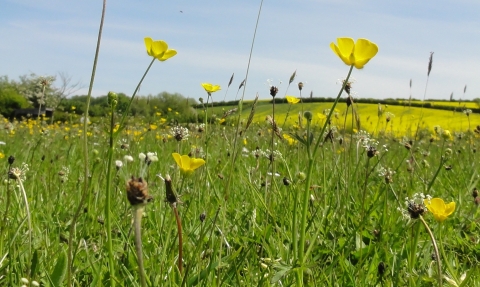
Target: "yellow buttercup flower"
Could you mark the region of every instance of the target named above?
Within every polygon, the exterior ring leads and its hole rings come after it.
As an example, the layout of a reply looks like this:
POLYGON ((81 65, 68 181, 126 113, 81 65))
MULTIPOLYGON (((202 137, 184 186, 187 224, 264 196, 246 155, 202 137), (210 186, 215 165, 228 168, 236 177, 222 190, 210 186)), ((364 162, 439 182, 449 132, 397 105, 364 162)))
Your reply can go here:
POLYGON ((354 40, 350 38, 337 38, 338 47, 333 41, 330 46, 333 51, 345 64, 350 66, 353 65, 358 69, 362 69, 366 63, 377 54, 378 50, 378 46, 374 43, 366 39, 358 39, 356 43, 354 43, 354 40))
POLYGON ((214 85, 210 83, 203 83, 201 84, 202 86, 208 94, 210 94, 219 90, 221 90, 221 89, 220 85, 214 85))
POLYGON ((435 219, 440 222, 442 222, 450 215, 455 211, 455 202, 451 202, 447 204, 446 205, 442 198, 433 198, 429 200, 425 198, 424 203, 428 210, 433 214, 435 219))
POLYGON ((286 96, 286 99, 288 103, 292 104, 296 104, 296 103, 300 102, 300 99, 293 96, 286 96))
POLYGON ((168 44, 164 41, 160 40, 154 41, 149 37, 145 37, 144 40, 146 48, 148 55, 153 57, 161 61, 164 61, 176 55, 177 51, 172 49, 168 49, 168 44))
POLYGON ((172 155, 180 169, 181 173, 187 176, 192 174, 194 170, 205 164, 205 160, 198 158, 191 158, 187 155, 181 155, 177 153, 172 153, 172 155))
POLYGON ((443 138, 447 140, 452 140, 453 138, 449 130, 443 130, 442 135, 443 138))

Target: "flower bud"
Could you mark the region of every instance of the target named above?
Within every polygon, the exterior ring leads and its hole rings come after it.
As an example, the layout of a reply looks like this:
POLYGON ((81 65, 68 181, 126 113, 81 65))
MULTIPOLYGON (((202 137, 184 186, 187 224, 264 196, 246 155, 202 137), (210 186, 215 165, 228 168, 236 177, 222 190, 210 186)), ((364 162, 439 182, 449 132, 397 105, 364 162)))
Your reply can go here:
POLYGON ((311 122, 313 116, 312 112, 308 111, 305 111, 304 113, 304 117, 306 118, 308 122, 311 122))
POLYGON ((16 158, 12 155, 8 157, 8 161, 9 165, 12 165, 14 163, 15 159, 16 158))
POLYGON ((114 92, 110 91, 107 96, 108 102, 109 105, 113 108, 115 108, 117 106, 118 102, 118 95, 114 92))
POLYGON ((297 175, 296 175, 299 180, 302 181, 306 179, 306 174, 303 172, 298 172, 297 175))

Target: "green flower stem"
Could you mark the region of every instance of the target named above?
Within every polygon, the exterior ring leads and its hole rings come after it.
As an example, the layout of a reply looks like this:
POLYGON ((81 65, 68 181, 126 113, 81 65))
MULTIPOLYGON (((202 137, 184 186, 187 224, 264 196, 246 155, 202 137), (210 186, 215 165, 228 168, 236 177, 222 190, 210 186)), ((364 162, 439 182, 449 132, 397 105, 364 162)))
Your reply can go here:
POLYGON ((182 226, 180 217, 178 213, 178 210, 175 204, 172 208, 173 209, 177 225, 178 233, 179 244, 178 255, 178 267, 180 274, 182 274, 183 268, 183 245, 182 230, 182 226))
POLYGON ((419 217, 420 220, 423 224, 427 231, 429 235, 433 246, 434 246, 434 250, 436 257, 437 268, 438 278, 438 283, 440 287, 442 287, 443 279, 441 267, 441 260, 440 255, 438 249, 438 247, 433 234, 429 227, 423 218, 421 214, 419 217))
POLYGON ((444 228, 443 224, 440 223, 440 233, 439 237, 440 239, 439 243, 441 254, 444 260, 443 262, 444 262, 450 275, 457 284, 459 284, 461 283, 456 275, 455 271, 452 267, 445 252, 442 239, 443 237, 443 228, 444 228))
POLYGON ((133 220, 135 240, 135 244, 137 256, 137 261, 139 270, 139 275, 142 287, 147 287, 143 259, 142 241, 141 234, 141 223, 144 210, 144 204, 139 204, 133 207, 133 220))
MULTIPOLYGON (((412 227, 413 239, 411 243, 410 252, 410 257, 408 261, 409 265, 409 270, 411 274, 415 273, 414 272, 414 268, 416 261, 416 253, 418 242, 420 230, 420 225, 415 223, 414 221, 414 225, 412 227)), ((413 277, 414 276, 410 276, 409 279, 409 286, 416 286, 416 283, 413 277)))
POLYGON ((282 129, 283 129, 285 125, 288 118, 289 118, 289 115, 292 105, 294 105, 289 103, 288 105, 289 105, 284 121, 284 123, 282 125, 282 129))
MULTIPOLYGON (((32 229, 31 216, 26 193, 21 179, 17 177, 18 178, 16 178, 20 188, 25 205, 27 216, 28 225, 29 231, 29 250, 30 260, 32 257, 32 229)), ((29 271, 28 269, 27 274, 29 274, 30 270, 29 271)))
POLYGON ((125 110, 120 121, 119 127, 115 135, 116 137, 124 128, 124 123, 128 114, 128 112, 135 97, 143 81, 148 73, 156 58, 153 58, 142 77, 133 93, 129 102, 126 109, 125 110))
POLYGON ((111 112, 110 135, 108 151, 107 169, 106 180, 107 178, 106 187, 106 191, 105 216, 105 225, 107 236, 107 245, 109 266, 110 278, 110 286, 115 286, 115 281, 114 277, 115 273, 114 264, 114 254, 112 240, 111 208, 111 197, 112 169, 113 163, 114 141, 114 107, 112 104, 111 112))
MULTIPOLYGON (((302 203, 303 207, 302 212, 299 243, 298 256, 299 262, 303 265, 305 262, 304 254, 306 237, 306 229, 308 208, 310 189, 311 182, 315 156, 322 141, 323 135, 330 120, 333 114, 335 108, 340 98, 349 79, 352 72, 354 66, 352 65, 345 80, 327 117, 323 127, 318 137, 316 142, 312 153, 310 153, 310 148, 308 148, 308 164, 307 175, 305 183, 305 189, 303 194, 302 203)), ((310 134, 307 134, 307 140, 310 136, 310 134)), ((301 284, 303 282, 297 282, 297 284, 301 284)))

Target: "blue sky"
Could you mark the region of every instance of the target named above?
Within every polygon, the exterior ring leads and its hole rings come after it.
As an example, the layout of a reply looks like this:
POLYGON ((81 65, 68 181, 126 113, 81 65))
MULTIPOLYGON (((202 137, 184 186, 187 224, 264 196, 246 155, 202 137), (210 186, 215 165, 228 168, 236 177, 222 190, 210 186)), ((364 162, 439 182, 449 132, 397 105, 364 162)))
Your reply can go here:
MULTIPOLYGON (((480 1, 467 0, 409 1, 301 0, 264 0, 245 95, 246 99, 253 99, 257 91, 262 99, 269 99, 267 78, 277 86, 281 80, 279 95, 284 96, 290 75, 297 70, 297 81, 305 82, 303 96, 313 95, 319 97, 335 97, 340 87, 337 80, 346 76, 348 69, 330 50, 329 44, 338 37, 367 38, 379 45, 379 53, 361 70, 354 70, 352 76, 357 80, 353 88, 358 97, 387 98, 408 98, 410 94, 409 82, 412 78, 412 97, 422 99, 427 78, 427 67, 430 51, 434 52, 433 63, 426 98, 447 99, 453 91, 455 98, 473 99, 480 96, 480 46, 480 1), (462 94, 465 84, 468 92, 462 94)), ((118 0, 108 2, 100 55, 93 95, 104 95, 110 90, 131 95, 150 61, 145 50, 143 40, 145 36, 164 40, 179 54, 165 62, 156 62, 141 87, 140 95, 156 94, 163 91, 180 93, 197 99, 206 95, 199 83, 206 82, 222 85, 222 90, 214 94, 214 100, 233 100, 239 85, 245 75, 260 0, 186 0, 168 1, 150 0, 136 1, 118 0), (232 86, 226 95, 227 84, 233 72, 235 76, 232 86)), ((24 74, 53 75, 59 72, 67 73, 85 86, 79 93, 86 94, 92 66, 101 10, 102 0, 67 1, 63 0, 0 0, 0 74, 15 79, 24 74)), ((290 86, 288 95, 299 96, 297 86, 290 86)))

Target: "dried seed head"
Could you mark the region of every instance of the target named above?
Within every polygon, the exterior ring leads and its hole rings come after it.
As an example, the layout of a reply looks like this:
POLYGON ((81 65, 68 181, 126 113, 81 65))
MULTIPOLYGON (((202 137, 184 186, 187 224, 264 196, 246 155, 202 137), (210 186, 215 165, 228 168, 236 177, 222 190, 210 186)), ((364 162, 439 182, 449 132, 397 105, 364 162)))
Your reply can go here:
POLYGON ((165 201, 169 203, 171 207, 176 207, 176 205, 181 203, 178 199, 178 198, 174 191, 173 190, 171 178, 169 175, 166 175, 164 180, 166 189, 166 196, 165 201))
POLYGON ((273 85, 270 89, 270 94, 274 99, 275 97, 278 92, 278 88, 274 86, 273 85))
POLYGON ((478 194, 478 189, 475 187, 472 191, 472 195, 475 199, 477 197, 479 193, 478 194))
POLYGON ((206 217, 206 216, 205 212, 202 212, 199 217, 200 221, 203 222, 205 221, 206 217))
POLYGON ((414 219, 418 219, 426 210, 424 205, 420 203, 415 203, 417 202, 409 201, 408 204, 407 210, 410 215, 411 218, 414 219))
POLYGON ((347 107, 349 107, 354 103, 353 98, 349 95, 346 100, 347 107))
POLYGON ((9 165, 12 165, 14 163, 15 159, 16 158, 12 155, 8 157, 8 161, 9 165))
POLYGON ((302 90, 304 85, 303 82, 299 82, 298 85, 298 89, 301 91, 302 90))
POLYGON ((144 205, 153 200, 153 199, 148 193, 148 186, 146 181, 144 181, 142 177, 136 178, 133 175, 130 180, 127 183, 126 189, 127 193, 127 198, 131 204, 133 206, 137 205, 142 204, 144 205))
POLYGON ((379 153, 376 149, 375 147, 371 146, 367 149, 367 155, 370 159, 371 158, 379 154, 379 153))

